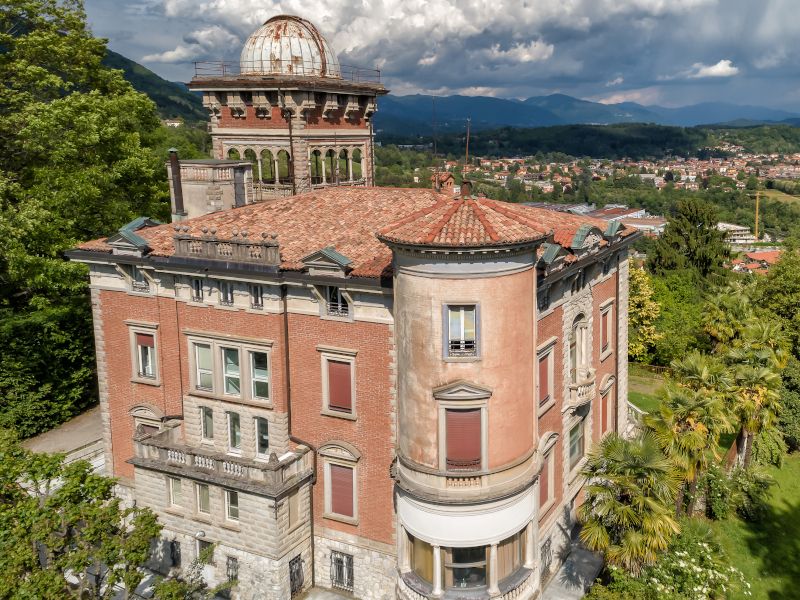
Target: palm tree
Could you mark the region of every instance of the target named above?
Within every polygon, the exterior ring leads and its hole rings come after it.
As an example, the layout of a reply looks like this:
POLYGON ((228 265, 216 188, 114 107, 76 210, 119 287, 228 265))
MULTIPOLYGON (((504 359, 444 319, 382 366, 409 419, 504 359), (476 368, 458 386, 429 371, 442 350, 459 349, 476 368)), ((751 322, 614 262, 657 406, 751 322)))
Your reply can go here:
POLYGON ((667 548, 672 534, 678 534, 681 528, 669 513, 681 478, 673 463, 664 456, 656 438, 647 432, 629 441, 615 432, 593 445, 588 454, 587 464, 582 474, 587 480, 586 500, 578 509, 579 518, 584 522, 580 539, 592 550, 604 552, 608 562, 618 565, 635 574, 656 561, 659 554, 667 548))
POLYGON ((716 356, 704 354, 696 350, 681 360, 675 360, 671 362, 671 368, 678 377, 681 384, 695 390, 702 389, 715 394, 724 395, 733 388, 733 377, 728 367, 716 356))
MULTIPOLYGON (((697 482, 700 475, 708 466, 710 452, 718 460, 716 449, 720 434, 734 429, 727 417, 722 395, 705 389, 694 389, 671 382, 656 392, 661 399, 659 411, 645 416, 645 423, 653 432, 666 456, 672 461, 682 476, 675 504, 676 519, 680 517, 686 483, 689 482, 691 498, 687 513, 690 517, 693 512, 697 482)), ((707 369, 701 369, 700 374, 706 373, 707 369)))
POLYGON ((727 345, 735 338, 739 336, 746 323, 753 318, 753 310, 750 301, 750 289, 740 284, 733 284, 724 288, 717 294, 708 298, 704 303, 701 323, 704 331, 711 337, 712 347, 715 351, 720 344, 727 345))
POLYGON ((743 364, 737 370, 735 376, 737 386, 733 409, 741 424, 745 450, 743 465, 746 471, 751 463, 753 439, 755 434, 775 424, 781 408, 778 389, 781 384, 781 378, 774 370, 765 367, 743 364))

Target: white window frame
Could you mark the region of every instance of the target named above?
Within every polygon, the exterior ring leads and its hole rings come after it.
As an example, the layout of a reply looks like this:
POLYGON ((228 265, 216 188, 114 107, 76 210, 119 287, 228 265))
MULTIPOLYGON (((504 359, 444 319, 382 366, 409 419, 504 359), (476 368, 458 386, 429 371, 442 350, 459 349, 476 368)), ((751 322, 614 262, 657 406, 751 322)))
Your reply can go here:
POLYGON ((227 411, 226 415, 228 446, 228 453, 241 454, 242 452, 242 424, 241 422, 242 418, 241 414, 233 411, 227 411), (239 444, 238 448, 234 446, 234 441, 232 427, 233 427, 234 415, 238 421, 239 435, 239 444))
POLYGON ((358 526, 358 467, 356 461, 327 457, 324 461, 325 488, 324 492, 325 508, 323 518, 334 520, 358 526), (353 469, 353 516, 340 515, 332 512, 332 496, 331 475, 330 467, 332 464, 353 469))
POLYGON ((140 321, 126 320, 125 323, 128 327, 129 331, 132 375, 130 381, 138 383, 155 386, 161 386, 159 363, 160 349, 160 342, 158 334, 159 323, 144 322, 140 321), (140 365, 140 350, 137 340, 137 333, 140 334, 153 336, 154 341, 153 352, 153 363, 154 377, 139 377, 140 365))
POLYGON ((206 406, 200 406, 200 414, 201 424, 200 422, 201 440, 204 441, 212 441, 213 443, 214 437, 214 413, 213 408, 206 406), (212 426, 211 437, 206 437, 205 421, 206 411, 210 412, 211 418, 211 424, 212 426))
POLYGON ((256 457, 259 458, 268 459, 271 452, 270 434, 271 424, 269 420, 264 417, 258 417, 258 416, 253 419, 254 423, 255 437, 255 447, 256 457), (259 443, 260 439, 259 426, 262 421, 267 424, 267 439, 268 441, 266 454, 259 452, 259 443))
POLYGON ((190 394, 224 400, 234 400, 238 403, 268 408, 273 408, 272 363, 272 341, 252 338, 242 338, 192 330, 184 330, 189 346, 188 354, 190 363, 190 394), (240 395, 225 393, 225 382, 223 349, 233 349, 239 352, 239 363, 240 395), (254 393, 252 353, 261 353, 267 356, 267 381, 269 385, 269 398, 265 399, 255 397, 254 393), (211 347, 213 389, 198 388, 199 370, 195 344, 207 345, 211 347))
POLYGON ((248 288, 250 299, 250 308, 254 310, 264 310, 264 286, 261 284, 249 284, 248 288))
POLYGON ((583 381, 583 376, 589 363, 589 323, 584 313, 580 313, 573 321, 567 341, 567 351, 568 355, 570 383, 574 385, 583 381), (575 334, 576 344, 575 379, 573 382, 571 375, 572 368, 570 352, 571 348, 571 336, 575 334), (580 315, 582 320, 577 320, 580 315))
POLYGON ((197 514, 204 515, 211 515, 211 488, 209 484, 205 484, 195 483, 196 495, 196 510, 197 514), (202 511, 201 493, 201 489, 205 487, 208 489, 208 511, 202 511))
POLYGON ((224 490, 225 502, 225 519, 229 521, 239 522, 240 518, 240 514, 239 495, 238 491, 226 489, 224 490), (232 493, 236 495, 236 515, 235 517, 231 515, 231 507, 232 509, 231 497, 232 493))
POLYGON ((554 460, 555 452, 554 447, 551 446, 546 452, 544 456, 543 461, 547 463, 548 478, 547 481, 547 500, 544 505, 540 505, 539 509, 542 513, 546 513, 555 501, 555 458, 554 460))
POLYGON ((540 416, 549 410, 555 403, 555 347, 558 340, 558 336, 554 336, 538 346, 537 350, 536 373, 536 392, 537 414, 540 416), (545 404, 539 405, 539 387, 540 385, 538 368, 540 360, 545 357, 548 361, 548 399, 545 404))
POLYGON ((586 425, 587 421, 585 417, 584 417, 569 426, 567 444, 569 471, 572 472, 579 468, 586 454, 586 425), (572 464, 572 431, 577 427, 581 427, 581 452, 580 457, 572 464))
POLYGON ((193 375, 194 373, 194 388, 199 391, 214 392, 214 371, 213 367, 214 363, 214 345, 206 342, 196 342, 192 344, 193 352, 190 353, 191 358, 193 358, 194 364, 193 375), (199 358, 199 346, 208 346, 212 359, 212 369, 210 370, 201 368, 199 358), (201 387, 200 385, 201 375, 204 374, 212 375, 211 376, 212 383, 211 388, 201 387))
POLYGON ((319 345, 315 348, 320 352, 321 360, 322 398, 322 405, 321 414, 328 416, 340 418, 348 420, 357 420, 356 362, 358 350, 334 347, 330 346, 319 345), (329 373, 328 362, 345 362, 350 364, 351 388, 351 405, 352 409, 350 413, 330 409, 330 396, 329 373))
POLYGON ((174 477, 170 476, 168 479, 168 499, 170 507, 174 508, 183 509, 183 484, 182 479, 178 477, 174 477), (181 502, 176 504, 175 499, 175 483, 177 482, 181 489, 180 493, 181 495, 181 502))
POLYGON ((242 363, 242 352, 240 347, 220 344, 218 349, 220 365, 221 378, 222 378, 220 390, 222 396, 233 398, 241 398, 243 395, 242 385, 243 381, 244 367, 242 363), (231 350, 237 353, 239 374, 229 374, 225 372, 226 363, 225 358, 226 352, 231 350), (239 393, 228 393, 227 386, 228 379, 238 379, 239 387, 239 393))
POLYGON ((219 305, 222 306, 233 307, 235 302, 234 298, 235 294, 235 285, 233 281, 225 280, 219 280, 217 283, 217 287, 219 299, 219 305))
POLYGON ((150 294, 152 282, 150 280, 145 274, 144 270, 138 266, 132 264, 130 267, 130 288, 133 293, 150 294), (136 284, 139 284, 139 289, 137 289, 136 284))
POLYGON ((616 377, 612 375, 600 386, 598 397, 600 403, 599 410, 600 420, 602 420, 602 399, 604 395, 608 395, 607 406, 606 425, 605 423, 606 430, 604 433, 601 426, 601 437, 614 431, 614 406, 615 402, 614 393, 614 387, 616 383, 616 377))
POLYGON ((246 349, 250 375, 249 379, 250 383, 249 390, 252 399, 258 401, 267 402, 271 402, 272 389, 270 357, 270 353, 265 350, 246 349), (254 361, 256 353, 261 354, 265 354, 267 358, 267 374, 266 378, 256 375, 256 371, 254 361), (255 385, 257 382, 266 383, 268 387, 268 392, 267 397, 256 396, 255 385))
POLYGON ((443 353, 446 359, 461 359, 474 360, 480 358, 480 310, 477 302, 446 302, 443 318, 444 319, 443 326, 446 330, 446 345, 443 353), (466 355, 450 354, 454 351, 449 347, 453 340, 450 325, 450 317, 451 309, 460 308, 460 326, 459 339, 463 345, 471 341, 474 345, 474 355, 466 355), (472 309, 474 321, 474 339, 471 340, 464 337, 464 332, 465 310, 472 309))
POLYGON ((614 327, 613 323, 614 319, 614 300, 613 298, 600 305, 600 317, 599 326, 602 330, 603 318, 604 315, 608 315, 606 323, 607 332, 606 332, 608 343, 607 347, 603 350, 602 343, 602 331, 600 331, 600 337, 599 341, 600 351, 600 360, 601 362, 613 354, 614 348, 614 339, 613 337, 614 327))
POLYGON ((190 295, 191 297, 190 301, 196 303, 204 303, 206 294, 205 289, 204 279, 200 278, 190 278, 190 295))
POLYGON ((324 316, 350 320, 353 310, 352 302, 344 290, 339 286, 334 286, 326 285, 324 287, 325 297, 325 305, 323 311, 324 316), (344 306, 346 309, 347 315, 341 314, 344 306), (332 290, 336 290, 336 296, 334 299, 332 290), (331 310, 335 310, 336 314, 331 314, 331 310))

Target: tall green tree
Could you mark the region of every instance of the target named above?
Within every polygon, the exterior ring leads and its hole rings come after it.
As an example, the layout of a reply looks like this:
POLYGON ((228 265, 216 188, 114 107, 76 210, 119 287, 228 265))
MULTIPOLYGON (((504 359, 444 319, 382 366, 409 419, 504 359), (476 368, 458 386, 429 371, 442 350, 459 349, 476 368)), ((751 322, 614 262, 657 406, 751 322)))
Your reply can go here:
POLYGON ((653 273, 661 274, 688 269, 696 271, 702 280, 718 283, 729 275, 730 271, 723 266, 724 262, 730 258, 730 252, 725 243, 727 233, 717 229, 717 220, 714 208, 711 204, 695 197, 679 202, 677 209, 677 215, 669 221, 662 235, 654 245, 645 265, 653 273))
POLYGON ((33 454, 19 445, 14 435, 7 431, 0 431, 0 597, 10 600, 108 600, 122 590, 124 599, 129 598, 144 578, 142 567, 151 554, 151 541, 162 531, 156 516, 149 508, 125 508, 120 499, 113 496, 115 480, 96 475, 87 460, 64 465, 64 455, 33 454))
POLYGON ((109 235, 140 215, 164 219, 169 216, 167 185, 159 180, 157 161, 141 140, 159 129, 154 103, 136 91, 117 72, 101 66, 107 40, 93 38, 80 0, 8 0, 0 5, 0 145, 0 342, 10 353, 3 357, 0 381, 0 424, 21 428, 25 436, 53 426, 91 402, 94 396, 93 361, 88 304, 86 266, 63 260, 63 252, 84 241, 109 235), (65 372, 73 372, 76 376, 63 379, 65 372))

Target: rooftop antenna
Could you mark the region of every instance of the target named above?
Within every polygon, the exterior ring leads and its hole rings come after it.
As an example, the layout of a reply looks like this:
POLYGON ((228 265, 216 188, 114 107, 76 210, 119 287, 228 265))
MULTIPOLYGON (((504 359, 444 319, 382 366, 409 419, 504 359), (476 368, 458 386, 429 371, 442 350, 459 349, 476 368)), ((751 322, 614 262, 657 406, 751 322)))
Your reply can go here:
POLYGON ((439 186, 438 169, 438 165, 436 161, 437 153, 437 144, 436 127, 435 104, 435 95, 432 95, 433 103, 433 118, 434 140, 434 172, 435 182, 434 187, 438 192, 439 186))

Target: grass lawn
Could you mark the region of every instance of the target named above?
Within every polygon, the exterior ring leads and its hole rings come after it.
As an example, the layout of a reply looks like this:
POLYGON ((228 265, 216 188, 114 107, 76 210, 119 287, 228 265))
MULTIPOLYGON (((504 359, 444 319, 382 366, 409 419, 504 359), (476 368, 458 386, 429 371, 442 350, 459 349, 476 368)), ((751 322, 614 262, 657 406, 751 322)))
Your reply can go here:
MULTIPOLYGON (((761 197, 768 197, 771 199, 776 199, 788 202, 794 202, 798 201, 799 197, 786 194, 780 190, 774 189, 767 190, 762 190, 760 193, 761 197)), ((747 193, 752 193, 754 197, 756 195, 751 191, 747 193)))
POLYGON ((645 393, 629 391, 628 396, 628 400, 637 407, 642 410, 649 413, 654 412, 659 410, 659 400, 654 396, 645 393))
POLYGON ((765 469, 776 481, 767 516, 760 523, 751 523, 735 517, 713 524, 735 566, 743 572, 746 579, 751 585, 752 596, 740 594, 730 596, 727 600, 795 600, 800 598, 800 453, 787 458, 783 469, 771 468, 765 469))

